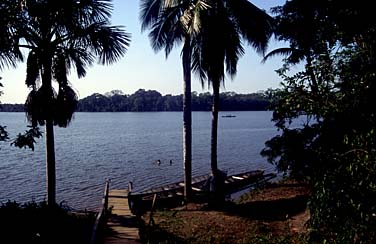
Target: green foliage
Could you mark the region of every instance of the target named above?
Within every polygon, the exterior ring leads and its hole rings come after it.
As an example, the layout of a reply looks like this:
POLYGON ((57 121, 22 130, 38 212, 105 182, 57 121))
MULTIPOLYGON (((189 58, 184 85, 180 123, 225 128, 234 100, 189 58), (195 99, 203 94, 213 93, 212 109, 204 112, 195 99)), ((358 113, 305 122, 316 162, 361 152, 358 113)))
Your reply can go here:
POLYGON ((6 130, 6 126, 0 126, 0 141, 5 141, 9 139, 8 134, 8 132, 6 130))
POLYGON ((376 86, 375 63, 375 39, 376 27, 374 22, 366 21, 364 16, 369 16, 370 10, 357 4, 321 0, 308 3, 301 0, 294 0, 277 9, 279 25, 276 32, 281 40, 291 41, 291 53, 300 54, 299 59, 287 57, 285 66, 278 71, 283 80, 283 88, 280 99, 275 108, 273 118, 281 134, 267 142, 262 154, 280 170, 291 174, 291 176, 305 178, 312 186, 312 196, 309 204, 311 216, 310 224, 312 229, 310 243, 374 243, 376 239, 376 133, 376 121, 375 98, 376 86), (304 59, 306 63, 303 71, 287 76, 288 66, 297 62, 304 59), (303 28, 310 29, 309 35, 298 31, 303 28))
MULTIPOLYGON (((365 143, 369 142, 370 138, 356 138, 360 141, 358 145, 351 145, 351 148, 358 148, 341 155, 327 162, 330 166, 330 173, 325 174, 325 176, 315 179, 314 193, 312 197, 310 206, 312 210, 311 225, 315 231, 311 234, 311 240, 319 242, 326 240, 330 243, 373 243, 376 239, 376 217, 375 212, 376 186, 375 182, 376 170, 374 163, 375 156, 374 151, 371 156, 368 151, 361 149, 365 143)), ((376 136, 373 133, 372 137, 376 136)))
MULTIPOLYGON (((29 130, 24 133, 26 134, 19 134, 16 139, 15 138, 11 144, 21 148, 23 147, 27 147, 33 150, 34 150, 34 144, 36 143, 35 138, 38 138, 42 136, 41 132, 40 132, 38 127, 33 127, 29 126, 30 128, 29 130)), ((6 130, 6 126, 4 126, 0 125, 0 142, 9 140, 9 134, 6 130)), ((0 82, 0 87, 2 87, 2 85, 0 82)), ((0 97, 2 93, 0 90, 0 97)), ((2 107, 1 103, 0 105, 0 109, 2 107)), ((0 79, 1 81, 1 76, 0 79)))
POLYGON ((42 137, 42 132, 40 132, 39 127, 27 126, 30 128, 23 134, 18 134, 17 138, 13 140, 14 141, 10 144, 16 147, 23 148, 28 148, 34 151, 34 144, 36 143, 35 138, 39 138, 42 137))
POLYGON ((90 213, 76 214, 69 212, 66 206, 61 205, 52 207, 47 205, 46 202, 37 203, 35 202, 30 202, 23 204, 9 201, 0 205, 0 228, 1 232, 0 241, 2 243, 28 243, 32 244, 43 243, 74 243, 81 244, 90 242, 91 233, 92 227, 95 221, 95 215, 90 213))

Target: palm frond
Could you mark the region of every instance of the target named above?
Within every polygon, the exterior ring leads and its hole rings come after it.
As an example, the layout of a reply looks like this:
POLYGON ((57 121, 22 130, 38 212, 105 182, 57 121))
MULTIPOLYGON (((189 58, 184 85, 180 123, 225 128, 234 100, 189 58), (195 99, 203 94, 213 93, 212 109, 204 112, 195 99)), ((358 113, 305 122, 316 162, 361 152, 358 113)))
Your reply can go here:
POLYGON ((67 59, 63 52, 59 52, 55 54, 55 57, 52 69, 54 78, 59 84, 60 85, 66 85, 68 81, 67 76, 67 75, 69 71, 69 66, 67 63, 67 59))
POLYGON ((228 15, 222 15, 224 28, 223 30, 226 34, 222 41, 223 45, 226 68, 226 73, 233 79, 237 72, 237 65, 240 58, 244 55, 245 51, 242 44, 241 37, 236 24, 228 15))
POLYGON ((34 114, 37 114, 36 101, 36 93, 37 91, 33 89, 34 90, 31 90, 27 97, 24 107, 25 107, 25 111, 27 120, 34 126, 36 126, 38 123, 37 119, 35 118, 34 114))
POLYGON ((24 41, 32 47, 37 47, 41 45, 42 41, 40 34, 39 26, 35 23, 31 22, 33 23, 28 23, 28 26, 23 26, 18 30, 19 34, 18 38, 17 43, 21 43, 21 38, 19 37, 22 37, 22 41, 24 41))
POLYGON ((19 51, 18 40, 19 40, 17 31, 19 24, 23 20, 20 16, 21 11, 19 3, 14 1, 7 0, 3 0, 0 4, 0 66, 0 70, 6 67, 16 67, 17 61, 23 61, 23 56, 20 50, 19 51))
POLYGON ((67 127, 70 123, 73 117, 73 115, 77 108, 78 102, 78 97, 74 90, 68 85, 66 84, 67 85, 62 85, 59 87, 59 91, 56 100, 56 112, 54 118, 54 124, 59 126, 60 127, 67 127))
POLYGON ((290 63, 295 64, 299 63, 301 61, 305 58, 305 55, 303 51, 302 50, 289 47, 290 48, 278 48, 270 52, 262 59, 262 63, 264 63, 270 58, 277 56, 277 55, 286 56, 290 63))
POLYGON ((182 29, 182 27, 180 23, 178 22, 171 26, 170 33, 169 31, 166 35, 165 44, 165 57, 167 58, 170 53, 174 47, 182 43, 185 37, 184 34, 185 33, 182 29))
POLYGON ((120 26, 112 26, 110 27, 106 27, 102 29, 101 33, 103 34, 102 45, 102 51, 100 54, 100 59, 102 64, 111 64, 119 60, 126 52, 130 44, 130 40, 131 34, 124 32, 120 26))
POLYGON ((208 79, 207 74, 204 67, 201 49, 200 48, 202 44, 202 43, 199 38, 194 38, 193 41, 194 44, 191 46, 193 47, 192 54, 192 63, 191 61, 192 70, 194 73, 199 79, 201 83, 202 88, 204 88, 205 82, 208 79))
POLYGON ((23 56, 18 47, 16 37, 12 36, 14 35, 8 31, 9 30, 0 26, 0 33, 2 33, 0 37, 0 70, 4 68, 5 67, 16 67, 17 62, 19 61, 23 61, 23 56))
POLYGON ((228 6, 232 11, 232 15, 238 24, 239 29, 243 36, 246 41, 259 53, 263 54, 267 47, 268 41, 273 33, 274 27, 274 19, 270 16, 264 11, 260 9, 247 0, 227 0, 226 2, 228 6))
POLYGON ((69 64, 74 66, 76 70, 78 78, 81 78, 86 76, 86 68, 92 64, 93 64, 95 56, 90 52, 88 52, 86 48, 71 46, 71 47, 64 49, 64 51, 68 57, 69 63, 69 64))
POLYGON ((208 0, 197 0, 193 2, 192 1, 187 5, 181 5, 181 15, 179 21, 180 19, 181 24, 186 32, 190 35, 194 34, 199 32, 201 27, 201 13, 205 11, 211 7, 211 6, 208 2, 208 0))
POLYGON ((212 6, 212 0, 196 0, 196 4, 194 6, 196 10, 206 10, 211 8, 212 6))
POLYGON ((0 70, 1 70, 6 67, 11 67, 15 68, 17 64, 17 59, 18 59, 13 52, 6 50, 0 50, 0 70))
POLYGON ((202 84, 205 78, 210 86, 212 82, 224 84, 225 72, 232 78, 234 77, 237 71, 237 64, 239 59, 244 53, 244 49, 241 42, 241 37, 236 22, 234 22, 225 6, 218 3, 215 7, 202 12, 202 24, 199 31, 194 36, 194 46, 192 58, 192 67, 194 72, 200 77, 202 84), (218 28, 219 25, 222 28, 218 28))
POLYGON ((188 33, 190 32, 190 29, 192 29, 193 18, 194 18, 192 11, 189 9, 185 9, 183 13, 179 18, 179 20, 184 30, 188 33))
POLYGON ((35 88, 37 81, 39 81, 40 77, 40 74, 38 54, 34 51, 31 51, 28 56, 27 60, 26 69, 26 80, 25 82, 28 87, 35 88))
POLYGON ((285 56, 291 55, 292 51, 292 49, 290 48, 277 48, 266 54, 262 60, 262 63, 264 63, 269 59, 276 56, 280 55, 285 56))
POLYGON ((113 7, 112 0, 87 0, 83 1, 79 1, 81 5, 78 5, 76 8, 82 12, 81 16, 88 16, 88 18, 87 23, 100 22, 110 18, 113 10, 113 7))
POLYGON ((186 3, 187 3, 191 2, 188 0, 165 0, 163 1, 163 5, 164 9, 166 9, 178 6, 179 5, 186 3))
POLYGON ((140 16, 139 18, 141 22, 141 30, 143 31, 149 28, 154 25, 155 22, 159 19, 160 11, 162 10, 163 4, 163 0, 141 0, 140 3, 140 16))
POLYGON ((56 94, 53 88, 43 85, 37 90, 32 90, 29 94, 25 103, 25 108, 26 116, 29 122, 34 126, 39 125, 43 126, 45 124, 45 120, 54 119, 56 94))
POLYGON ((182 10, 182 6, 176 6, 165 10, 165 11, 161 12, 159 17, 156 21, 152 26, 149 35, 151 42, 152 47, 154 51, 158 51, 165 47, 168 47, 165 51, 167 57, 175 42, 180 43, 184 35, 184 30, 183 30, 179 20, 182 10))
POLYGON ((306 54, 303 50, 297 49, 295 49, 288 58, 288 61, 292 64, 297 64, 303 60, 307 58, 306 54))
POLYGON ((150 29, 149 37, 153 50, 157 52, 164 48, 166 58, 175 45, 179 45, 186 37, 190 27, 192 15, 191 16, 193 4, 191 0, 141 0, 140 8, 141 10, 140 18, 142 26, 142 30, 150 29))
POLYGON ((191 33, 196 33, 200 32, 202 19, 201 14, 203 12, 211 8, 211 6, 208 0, 197 0, 196 2, 191 8, 192 21, 189 27, 188 32, 191 33))
POLYGON ((84 32, 88 35, 86 41, 91 44, 86 48, 90 48, 95 54, 99 56, 99 63, 104 64, 111 64, 115 62, 121 58, 125 53, 130 43, 130 34, 126 33, 120 26, 109 26, 104 22, 102 22, 93 24, 87 28, 84 32))
POLYGON ((56 26, 57 30, 64 32, 70 32, 74 30, 78 26, 84 27, 96 22, 100 22, 105 21, 110 18, 113 10, 113 5, 111 0, 84 0, 78 1, 74 0, 56 1, 51 0, 42 6, 45 8, 47 7, 48 10, 44 10, 50 12, 52 16, 51 21, 53 21, 53 25, 56 26))

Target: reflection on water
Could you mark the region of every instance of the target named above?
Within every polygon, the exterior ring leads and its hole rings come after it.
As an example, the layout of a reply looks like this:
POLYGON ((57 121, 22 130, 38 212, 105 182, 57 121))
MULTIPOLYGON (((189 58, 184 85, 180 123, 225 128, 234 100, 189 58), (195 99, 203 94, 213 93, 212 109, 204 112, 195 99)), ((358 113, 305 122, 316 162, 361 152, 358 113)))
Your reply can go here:
MULTIPOLYGON (((156 185, 175 182, 183 179, 182 145, 182 112, 154 112, 136 113, 127 112, 123 113, 76 113, 71 125, 67 129, 55 128, 56 167, 57 183, 57 198, 59 202, 64 200, 69 206, 76 208, 96 209, 100 205, 105 179, 111 179, 111 188, 125 188, 131 180, 135 188, 143 189, 156 185), (157 159, 161 161, 160 165, 155 163, 157 159)), ((229 118, 219 117, 218 146, 218 166, 230 174, 255 169, 264 169, 268 172, 273 171, 274 167, 266 162, 259 154, 266 140, 274 136, 277 132, 271 121, 271 112, 230 112, 237 117, 229 118)), ((1 143, 0 180, 0 203, 9 199, 23 202, 33 200, 39 201, 45 199, 45 165, 44 138, 38 141, 35 151, 10 147, 5 143, 1 143)), ((211 112, 193 112, 193 158, 192 167, 194 176, 208 173, 210 169, 210 136, 211 112)), ((0 125, 6 125, 12 137, 26 128, 25 113, 0 113, 0 125)))

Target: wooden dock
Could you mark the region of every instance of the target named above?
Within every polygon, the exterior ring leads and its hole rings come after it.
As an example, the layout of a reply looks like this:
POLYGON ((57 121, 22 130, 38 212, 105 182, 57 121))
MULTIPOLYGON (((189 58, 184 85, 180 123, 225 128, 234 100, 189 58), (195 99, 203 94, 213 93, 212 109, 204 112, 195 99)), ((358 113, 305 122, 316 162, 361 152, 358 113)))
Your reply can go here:
POLYGON ((126 244, 141 243, 139 235, 139 231, 138 227, 137 218, 131 213, 128 202, 128 190, 110 190, 108 197, 108 208, 112 210, 107 222, 105 234, 104 239, 104 244, 126 244))

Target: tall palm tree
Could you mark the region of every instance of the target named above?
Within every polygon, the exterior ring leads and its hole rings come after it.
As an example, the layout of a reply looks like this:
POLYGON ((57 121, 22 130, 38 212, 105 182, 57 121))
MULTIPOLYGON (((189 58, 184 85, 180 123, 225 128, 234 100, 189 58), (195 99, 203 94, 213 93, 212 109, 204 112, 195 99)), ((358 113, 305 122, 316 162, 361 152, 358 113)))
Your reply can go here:
POLYGON ((193 70, 198 73, 202 83, 207 82, 213 89, 212 118, 211 141, 211 170, 215 179, 218 173, 217 152, 217 136, 220 86, 225 84, 225 72, 232 78, 237 74, 237 64, 239 59, 244 53, 243 40, 256 49, 257 52, 262 53, 265 51, 269 39, 273 30, 273 20, 270 16, 247 0, 211 0, 209 9, 201 14, 201 29, 196 38, 196 42, 193 49, 193 70))
POLYGON ((185 180, 184 190, 185 198, 188 200, 191 194, 191 174, 192 168, 191 164, 192 158, 192 134, 191 103, 191 72, 192 50, 192 45, 194 41, 194 37, 199 30, 200 26, 200 13, 208 8, 206 1, 202 0, 141 0, 141 12, 140 17, 142 24, 142 30, 150 29, 149 37, 151 41, 152 48, 156 51, 165 50, 166 59, 175 45, 183 44, 181 55, 182 59, 184 89, 183 96, 183 150, 184 172, 184 182, 185 180))
POLYGON ((54 124, 65 128, 71 120, 77 104, 77 97, 74 91, 70 86, 66 75, 75 67, 79 78, 84 77, 88 66, 92 65, 97 57, 100 64, 110 64, 120 59, 125 53, 130 40, 128 34, 124 32, 122 28, 117 26, 111 26, 109 21, 112 9, 111 0, 68 0, 64 1, 42 0, 30 0, 24 1, 6 0, 15 3, 22 3, 21 11, 22 19, 15 23, 9 33, 16 42, 14 48, 22 48, 28 50, 26 84, 31 90, 28 96, 25 106, 28 120, 34 125, 45 125, 46 143, 47 201, 49 205, 54 205, 56 201, 55 152, 54 145, 54 124), (55 80, 59 87, 56 93, 51 82, 55 80))

